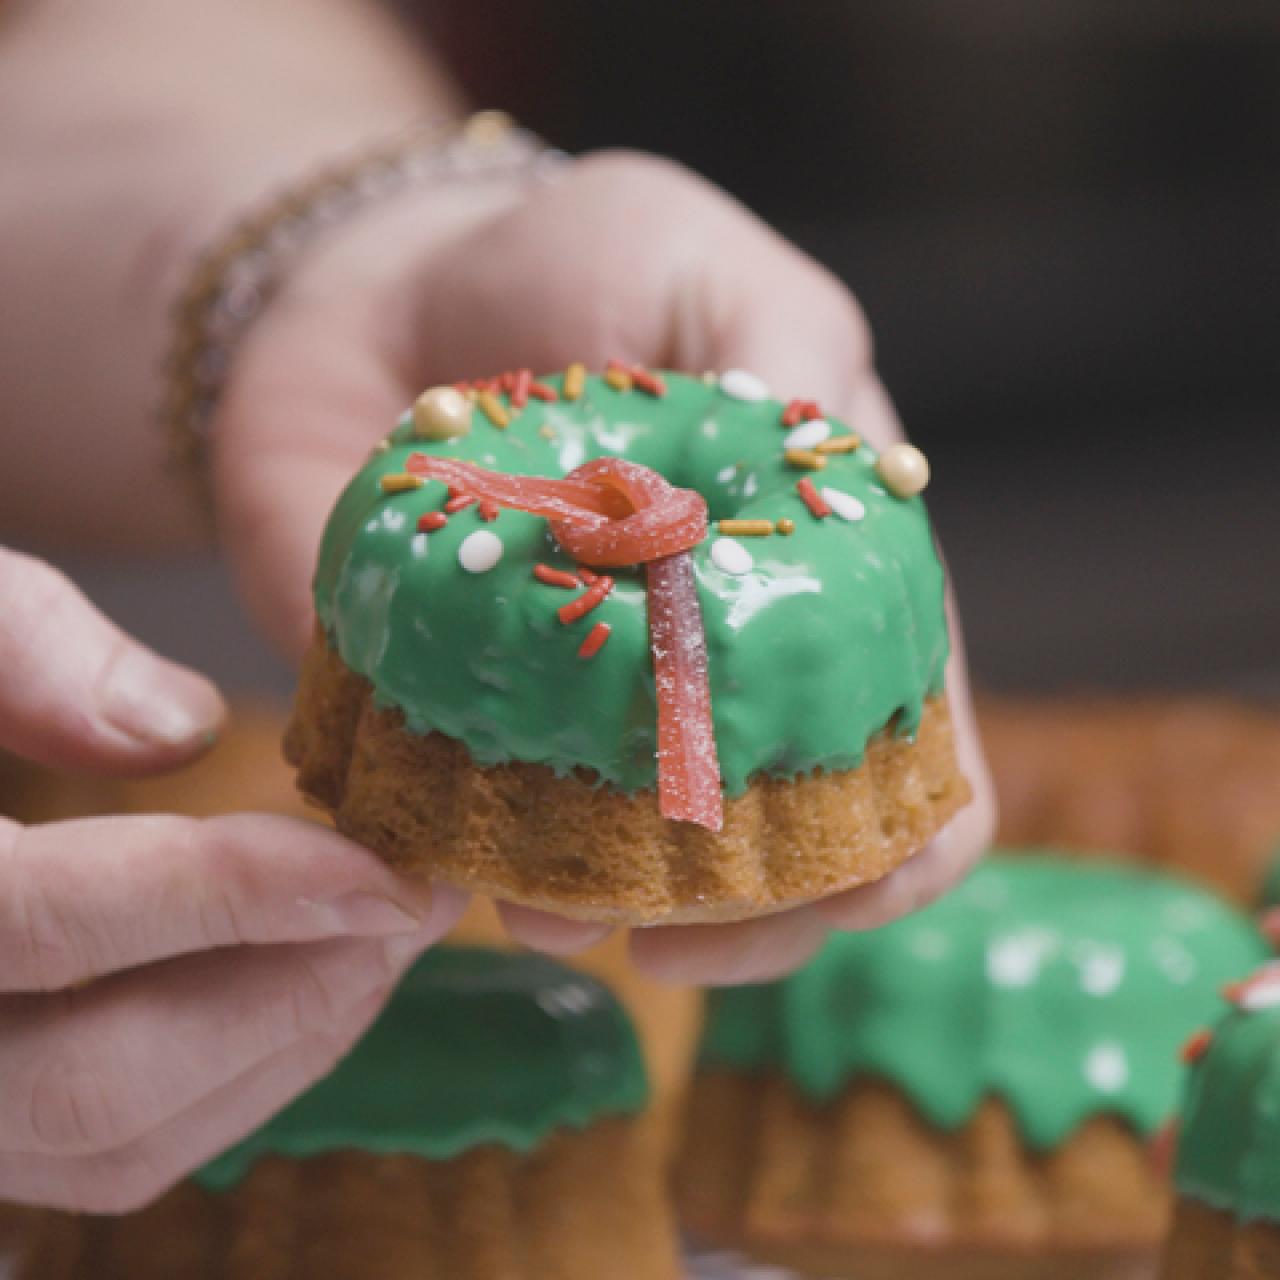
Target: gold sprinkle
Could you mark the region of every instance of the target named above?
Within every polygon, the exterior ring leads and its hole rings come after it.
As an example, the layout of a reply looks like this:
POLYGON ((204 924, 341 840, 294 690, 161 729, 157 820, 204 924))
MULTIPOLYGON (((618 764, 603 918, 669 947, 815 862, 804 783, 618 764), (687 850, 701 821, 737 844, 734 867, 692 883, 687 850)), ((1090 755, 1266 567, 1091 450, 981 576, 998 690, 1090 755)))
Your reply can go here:
POLYGON ((496 428, 505 429, 509 426, 511 419, 508 411, 492 391, 485 390, 480 392, 477 398, 478 406, 496 428))
POLYGON ((631 375, 624 370, 616 367, 608 369, 604 375, 604 382, 616 391, 623 392, 631 390, 633 384, 631 375))
POLYGON ((545 440, 552 441, 556 439, 556 434, 554 429, 548 424, 544 424, 538 428, 538 435, 545 440))
POLYGON ((405 473, 394 473, 381 476, 380 485, 383 492, 389 494, 411 491, 422 487, 424 482, 421 477, 405 473))
POLYGON ((564 376, 563 393, 565 399, 571 401, 577 400, 582 394, 585 386, 586 366, 580 362, 574 362, 569 365, 564 376))
POLYGON ((827 458, 811 450, 801 449, 785 449, 784 454, 784 459, 790 466, 800 469, 814 471, 825 469, 827 463, 827 458))
POLYGON ((501 110, 486 110, 475 113, 464 122, 463 134, 467 142, 483 147, 493 146, 504 139, 512 130, 515 124, 511 116, 501 110))
POLYGON ((762 519, 720 519, 718 523, 718 532, 724 535, 737 536, 771 536, 775 530, 772 520, 762 519))
POLYGON ((861 439, 855 433, 828 438, 817 445, 814 451, 821 455, 842 454, 856 451, 861 445, 861 439))
POLYGON ((776 521, 776 529, 778 534, 788 536, 794 533, 796 527, 794 520, 787 518, 782 518, 776 521))

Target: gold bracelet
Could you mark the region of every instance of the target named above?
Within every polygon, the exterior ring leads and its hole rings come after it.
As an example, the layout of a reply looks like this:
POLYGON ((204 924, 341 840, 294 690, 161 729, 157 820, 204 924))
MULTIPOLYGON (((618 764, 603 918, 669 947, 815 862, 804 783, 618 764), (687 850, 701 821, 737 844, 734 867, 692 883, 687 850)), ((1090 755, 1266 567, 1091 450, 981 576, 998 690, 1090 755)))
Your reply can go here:
POLYGON ((161 412, 174 465, 202 471, 208 450, 210 425, 237 347, 279 287, 291 262, 317 235, 371 205, 443 179, 484 179, 508 176, 549 177, 568 159, 498 111, 485 111, 458 122, 421 125, 390 141, 367 147, 328 168, 287 187, 242 218, 200 254, 174 309, 174 338, 165 368, 166 393, 161 412))

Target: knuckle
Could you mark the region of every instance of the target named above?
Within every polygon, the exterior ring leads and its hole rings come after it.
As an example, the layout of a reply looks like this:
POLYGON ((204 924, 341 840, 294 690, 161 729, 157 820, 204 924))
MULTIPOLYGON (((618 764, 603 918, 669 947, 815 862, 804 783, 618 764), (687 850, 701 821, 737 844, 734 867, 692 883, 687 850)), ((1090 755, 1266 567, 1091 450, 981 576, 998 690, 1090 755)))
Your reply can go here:
POLYGON ((61 989, 77 979, 81 967, 74 927, 55 907, 56 895, 49 894, 47 885, 27 871, 28 864, 38 865, 39 860, 23 856, 24 841, 30 837, 25 829, 9 823, 0 825, 0 926, 0 988, 48 991, 61 989))
POLYGON ((69 1155, 99 1152, 110 1149, 124 1139, 122 1110, 114 1101, 101 1072, 78 1050, 63 1051, 41 1064, 35 1072, 28 1093, 28 1123, 30 1131, 40 1149, 51 1154, 69 1155))

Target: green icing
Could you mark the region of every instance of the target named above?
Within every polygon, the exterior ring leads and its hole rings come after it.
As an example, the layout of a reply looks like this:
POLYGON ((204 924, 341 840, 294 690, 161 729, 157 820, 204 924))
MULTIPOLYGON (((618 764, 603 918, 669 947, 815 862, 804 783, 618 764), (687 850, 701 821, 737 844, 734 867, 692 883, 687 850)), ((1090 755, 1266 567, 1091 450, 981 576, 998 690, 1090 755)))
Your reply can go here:
POLYGON ((701 380, 667 373, 667 396, 615 391, 594 376, 578 402, 531 402, 503 432, 476 409, 470 434, 449 442, 417 442, 407 418, 350 484, 337 504, 324 536, 314 591, 318 616, 345 664, 371 681, 379 705, 401 708, 412 731, 438 731, 464 742, 478 763, 541 762, 562 774, 582 765, 626 791, 653 787, 656 777, 656 706, 642 572, 620 570, 613 594, 588 617, 566 627, 555 616, 568 593, 532 579, 535 562, 570 568, 542 519, 510 510, 484 526, 473 507, 430 536, 414 535, 418 515, 441 507, 442 484, 388 497, 379 490, 380 476, 401 471, 414 450, 455 457, 514 474, 557 476, 599 456, 623 454, 704 495, 712 517, 792 518, 794 535, 743 539, 756 564, 745 577, 726 575, 710 559, 715 530, 692 554, 707 642, 715 733, 724 788, 738 795, 759 770, 788 777, 820 766, 841 769, 860 765, 868 740, 892 721, 901 733, 915 732, 926 697, 941 690, 948 646, 943 607, 943 579, 923 502, 889 496, 876 476, 871 449, 832 458, 815 483, 837 487, 866 505, 860 522, 810 516, 794 489, 800 473, 784 464, 778 401, 740 402, 701 380), (456 554, 463 537, 481 527, 496 531, 506 548, 496 569, 473 577, 460 568, 456 554), (576 656, 581 640, 598 620, 612 626, 610 641, 590 662, 576 656))
MULTIPOLYGON (((1208 1051, 1190 1071, 1175 1170, 1175 1183, 1181 1193, 1232 1213, 1242 1221, 1261 1219, 1280 1221, 1280 1006, 1250 1010, 1242 1008, 1230 1012, 1215 1028, 1208 1051)), ((1270 977, 1271 990, 1280 994, 1280 975, 1270 977)))
POLYGON ((259 1158, 270 1154, 300 1159, 346 1148, 444 1161, 481 1144, 496 1143, 522 1153, 531 1150, 556 1128, 586 1126, 601 1115, 639 1112, 647 1102, 648 1090, 643 1058, 629 1018, 609 991, 597 981, 542 957, 468 948, 439 947, 427 953, 405 977, 375 1024, 336 1069, 243 1141, 198 1172, 195 1179, 211 1191, 234 1186, 259 1158))
POLYGON ((1134 867, 1037 853, 989 857, 952 893, 916 914, 873 932, 833 936, 809 966, 781 983, 716 992, 702 1053, 705 1062, 741 1070, 783 1069, 802 1092, 821 1103, 861 1075, 886 1078, 902 1089, 933 1124, 949 1131, 965 1123, 985 1096, 1000 1096, 1011 1109, 1025 1141, 1035 1149, 1055 1146, 1092 1114, 1118 1114, 1147 1136, 1173 1115, 1183 1070, 1176 1053, 1188 1033, 1223 1009, 1219 988, 1267 955, 1264 942, 1246 918, 1208 893, 1179 880, 1134 867))

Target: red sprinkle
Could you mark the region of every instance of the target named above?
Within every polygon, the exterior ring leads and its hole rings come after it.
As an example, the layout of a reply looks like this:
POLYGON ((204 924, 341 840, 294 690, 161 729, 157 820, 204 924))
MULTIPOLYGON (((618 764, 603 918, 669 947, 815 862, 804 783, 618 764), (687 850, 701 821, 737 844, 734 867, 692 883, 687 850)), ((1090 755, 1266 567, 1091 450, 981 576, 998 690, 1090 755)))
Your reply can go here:
POLYGON ((628 375, 632 375, 632 366, 618 359, 609 359, 606 364, 606 372, 612 371, 616 371, 624 373, 628 375))
POLYGON ((629 370, 634 388, 656 397, 661 397, 665 395, 667 390, 665 382, 659 377, 642 366, 634 366, 629 370))
POLYGON ((604 622, 598 622, 592 628, 578 649, 578 656, 585 659, 592 658, 601 650, 611 634, 611 628, 609 624, 604 622))
POLYGON ((461 494, 449 498, 444 507, 444 511, 449 514, 453 514, 466 508, 475 503, 476 499, 472 496, 461 494))
POLYGON ((513 408, 523 408, 527 403, 533 379, 532 372, 529 368, 522 368, 514 373, 511 391, 511 403, 513 408))
POLYGON ((592 570, 584 566, 579 565, 577 568, 578 575, 584 584, 590 585, 598 579, 599 575, 592 570))
POLYGON ((797 492, 808 509, 815 517, 824 518, 832 514, 832 509, 817 491, 809 477, 805 477, 796 483, 797 492))
POLYGON ((557 612, 561 622, 567 625, 585 616, 597 607, 606 598, 613 588, 614 580, 607 575, 601 575, 591 585, 585 593, 569 603, 559 608, 557 612))
POLYGON ((532 381, 529 387, 529 395, 537 399, 548 402, 558 400, 558 395, 554 387, 538 381, 532 381))
POLYGON ((498 386, 502 392, 510 393, 513 392, 516 384, 517 375, 515 371, 503 371, 496 380, 498 386))
POLYGON ((533 574, 538 580, 546 584, 571 589, 576 589, 582 585, 581 580, 573 574, 566 571, 556 569, 550 566, 539 563, 534 565, 533 574))
POLYGON ((1193 1034, 1183 1045, 1179 1055, 1182 1062, 1186 1064, 1192 1064, 1200 1060, 1208 1051, 1211 1045, 1213 1037, 1212 1031, 1208 1029, 1201 1029, 1193 1034))
POLYGON ((417 528, 418 532, 427 533, 440 529, 448 523, 448 516, 438 510, 422 514, 418 519, 417 528))
POLYGON ((493 521, 497 519, 500 512, 500 507, 495 503, 489 500, 481 500, 479 504, 478 513, 480 519, 484 521, 493 521))
POLYGON ((782 415, 782 422, 785 427, 790 428, 797 426, 800 422, 804 406, 804 402, 798 399, 792 399, 787 404, 782 415))

